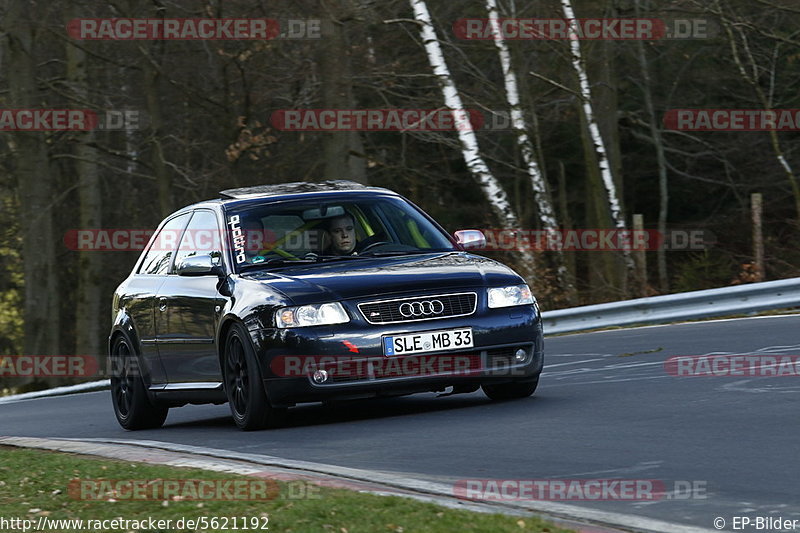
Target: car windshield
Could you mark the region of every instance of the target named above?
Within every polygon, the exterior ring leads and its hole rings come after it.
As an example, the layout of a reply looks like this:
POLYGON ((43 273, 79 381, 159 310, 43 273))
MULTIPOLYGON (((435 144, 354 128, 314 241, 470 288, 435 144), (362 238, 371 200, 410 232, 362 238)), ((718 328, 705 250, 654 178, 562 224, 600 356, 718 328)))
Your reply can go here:
POLYGON ((380 256, 456 251, 452 241, 424 215, 401 198, 373 196, 273 202, 266 200, 263 204, 230 210, 225 215, 237 270, 284 266, 296 263, 312 263, 380 256))

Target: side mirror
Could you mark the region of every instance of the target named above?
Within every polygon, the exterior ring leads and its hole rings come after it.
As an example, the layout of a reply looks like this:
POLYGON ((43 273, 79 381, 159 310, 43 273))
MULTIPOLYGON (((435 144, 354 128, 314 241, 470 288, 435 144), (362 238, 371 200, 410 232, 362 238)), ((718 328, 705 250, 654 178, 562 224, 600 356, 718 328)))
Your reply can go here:
POLYGON ((223 269, 219 263, 219 257, 213 257, 210 255, 195 255, 185 257, 177 266, 176 270, 178 275, 183 276, 192 276, 219 275, 223 273, 223 269))
POLYGON ((466 230, 459 230, 454 233, 457 243, 465 249, 473 249, 478 250, 486 247, 486 236, 479 230, 470 229, 466 230))

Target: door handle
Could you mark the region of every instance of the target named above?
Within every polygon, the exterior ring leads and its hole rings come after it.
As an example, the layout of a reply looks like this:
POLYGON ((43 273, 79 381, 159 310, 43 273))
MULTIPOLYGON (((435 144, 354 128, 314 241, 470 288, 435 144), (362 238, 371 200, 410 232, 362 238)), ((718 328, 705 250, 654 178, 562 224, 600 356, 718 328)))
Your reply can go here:
POLYGON ((167 297, 159 297, 159 310, 164 313, 167 309, 167 297))

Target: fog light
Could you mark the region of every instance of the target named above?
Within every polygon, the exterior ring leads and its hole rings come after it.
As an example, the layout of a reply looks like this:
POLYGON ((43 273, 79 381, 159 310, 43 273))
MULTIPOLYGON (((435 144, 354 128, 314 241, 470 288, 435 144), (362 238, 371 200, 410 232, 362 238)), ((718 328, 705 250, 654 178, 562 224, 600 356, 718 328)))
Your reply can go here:
POLYGON ((516 362, 524 362, 527 357, 527 352, 523 349, 518 349, 515 353, 515 358, 516 362))
POLYGON ((312 378, 315 383, 317 384, 321 384, 327 381, 329 376, 326 370, 316 370, 313 374, 312 378))

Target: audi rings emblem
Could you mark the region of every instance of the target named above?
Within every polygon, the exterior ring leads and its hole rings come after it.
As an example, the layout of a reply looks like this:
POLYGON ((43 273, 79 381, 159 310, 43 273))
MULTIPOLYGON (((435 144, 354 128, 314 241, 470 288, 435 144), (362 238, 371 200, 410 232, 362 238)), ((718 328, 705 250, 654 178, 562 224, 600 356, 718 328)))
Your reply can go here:
POLYGON ((407 302, 400 305, 399 310, 402 316, 406 318, 415 317, 430 316, 439 314, 444 311, 444 304, 439 300, 428 300, 424 301, 407 302))

